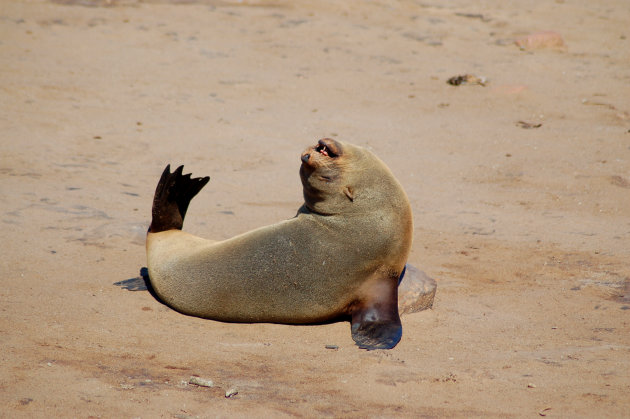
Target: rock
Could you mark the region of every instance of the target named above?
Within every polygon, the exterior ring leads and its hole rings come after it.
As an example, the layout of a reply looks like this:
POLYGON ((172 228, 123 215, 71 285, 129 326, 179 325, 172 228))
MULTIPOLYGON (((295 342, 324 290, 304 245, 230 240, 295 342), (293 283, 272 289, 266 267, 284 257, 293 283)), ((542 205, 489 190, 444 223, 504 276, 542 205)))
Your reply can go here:
POLYGON ((454 86, 465 85, 478 85, 485 86, 488 82, 487 78, 482 76, 478 76, 470 74, 465 74, 463 75, 453 76, 447 80, 447 83, 454 86))
POLYGON ((400 315, 404 314, 413 313, 432 308, 436 291, 437 285, 436 281, 412 265, 407 264, 405 274, 402 281, 399 286, 398 293, 398 305, 400 315))
POLYGON ((199 377, 194 376, 190 376, 189 383, 192 384, 205 387, 213 387, 214 385, 213 381, 208 379, 204 379, 199 377))
POLYGON ((516 40, 515 43, 520 49, 525 50, 548 49, 559 49, 563 50, 566 49, 566 45, 562 37, 559 33, 552 31, 543 31, 532 33, 516 40))

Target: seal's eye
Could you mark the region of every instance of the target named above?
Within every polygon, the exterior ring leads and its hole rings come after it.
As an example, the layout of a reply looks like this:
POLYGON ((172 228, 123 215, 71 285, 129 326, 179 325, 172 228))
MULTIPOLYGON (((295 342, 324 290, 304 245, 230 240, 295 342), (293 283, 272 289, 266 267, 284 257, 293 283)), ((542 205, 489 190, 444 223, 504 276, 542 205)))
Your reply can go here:
POLYGON ((328 146, 320 142, 316 147, 315 150, 320 153, 326 156, 333 157, 333 158, 338 156, 333 152, 331 150, 328 146))

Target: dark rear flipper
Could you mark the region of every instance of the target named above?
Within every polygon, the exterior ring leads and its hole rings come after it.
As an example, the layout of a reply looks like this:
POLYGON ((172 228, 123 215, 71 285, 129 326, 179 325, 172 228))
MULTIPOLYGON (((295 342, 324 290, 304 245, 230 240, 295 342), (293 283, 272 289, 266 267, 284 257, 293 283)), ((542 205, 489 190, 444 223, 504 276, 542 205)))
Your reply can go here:
POLYGON ((183 166, 179 166, 173 173, 170 173, 170 165, 167 165, 161 177, 156 189, 153 202, 152 215, 152 221, 148 232, 155 233, 175 229, 181 230, 183 226, 183 222, 190 202, 195 195, 207 184, 210 179, 209 177, 197 178, 191 178, 191 174, 182 175, 183 166))

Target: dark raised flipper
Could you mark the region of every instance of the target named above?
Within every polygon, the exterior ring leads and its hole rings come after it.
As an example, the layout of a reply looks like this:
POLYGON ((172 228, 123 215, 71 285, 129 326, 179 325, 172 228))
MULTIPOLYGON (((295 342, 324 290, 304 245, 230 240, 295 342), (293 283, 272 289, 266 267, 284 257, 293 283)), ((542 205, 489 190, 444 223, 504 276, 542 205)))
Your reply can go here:
POLYGON ((170 165, 167 165, 161 177, 155 192, 152 210, 152 221, 149 228, 149 232, 154 233, 174 229, 182 229, 183 223, 190 201, 209 181, 209 177, 197 178, 191 178, 191 174, 182 175, 183 166, 179 166, 172 174, 170 171, 170 165))

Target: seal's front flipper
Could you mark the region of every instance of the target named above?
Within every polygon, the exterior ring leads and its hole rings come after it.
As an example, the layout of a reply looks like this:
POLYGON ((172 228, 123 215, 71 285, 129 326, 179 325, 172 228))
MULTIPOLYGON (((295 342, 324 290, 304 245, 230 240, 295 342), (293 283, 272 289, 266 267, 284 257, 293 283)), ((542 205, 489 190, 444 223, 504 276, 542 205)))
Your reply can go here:
POLYGON ((353 340, 360 348, 369 350, 380 349, 391 349, 396 346, 402 336, 402 327, 398 313, 397 290, 397 278, 379 281, 370 287, 367 297, 352 309, 351 331, 353 340))
POLYGON ((167 165, 161 177, 155 192, 152 211, 152 221, 148 232, 155 233, 175 229, 181 230, 188 206, 193 197, 208 183, 210 177, 196 178, 191 178, 191 174, 182 175, 183 166, 178 167, 173 173, 170 173, 170 165, 167 165))
POLYGON ((402 327, 400 321, 396 322, 395 321, 381 322, 376 321, 374 322, 352 323, 352 336, 356 344, 362 349, 372 350, 377 349, 392 349, 400 341, 402 334, 402 327))

